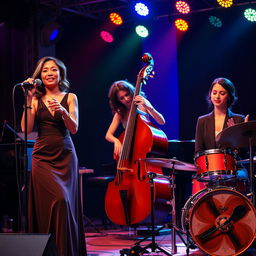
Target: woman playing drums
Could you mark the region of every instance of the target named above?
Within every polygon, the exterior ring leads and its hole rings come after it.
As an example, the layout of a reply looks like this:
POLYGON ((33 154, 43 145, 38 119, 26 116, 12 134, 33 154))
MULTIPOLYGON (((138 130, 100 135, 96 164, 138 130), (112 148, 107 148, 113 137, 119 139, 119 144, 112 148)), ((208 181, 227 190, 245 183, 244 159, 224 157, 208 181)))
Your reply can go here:
MULTIPOLYGON (((231 111, 233 105, 237 99, 236 95, 235 88, 232 82, 226 78, 216 78, 212 83, 208 95, 208 101, 210 106, 213 106, 213 111, 203 116, 200 116, 197 121, 195 141, 195 151, 196 155, 200 155, 200 152, 204 152, 208 150, 216 149, 217 147, 215 138, 222 130, 226 128, 235 124, 240 123, 244 121, 248 121, 248 116, 244 117, 243 115, 236 114, 231 111)), ((201 182, 195 180, 193 186, 193 194, 201 189, 205 188, 205 184, 201 182)), ((237 173, 238 177, 246 179, 247 177, 247 172, 248 171, 244 170, 237 173)))

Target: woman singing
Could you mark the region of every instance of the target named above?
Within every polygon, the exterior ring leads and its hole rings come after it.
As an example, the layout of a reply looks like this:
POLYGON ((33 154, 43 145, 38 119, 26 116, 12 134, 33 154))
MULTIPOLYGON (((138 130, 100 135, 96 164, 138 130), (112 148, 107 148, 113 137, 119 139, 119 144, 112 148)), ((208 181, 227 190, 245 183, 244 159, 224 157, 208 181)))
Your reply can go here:
MULTIPOLYGON (((63 62, 53 57, 44 57, 38 61, 36 68, 32 77, 24 81, 33 84, 33 80, 38 78, 42 80, 42 85, 28 91, 28 121, 27 123, 28 133, 31 132, 35 123, 38 130, 38 137, 35 143, 32 156, 32 169, 30 179, 28 209, 28 231, 34 233, 51 233, 55 240, 58 251, 58 255, 65 256, 82 256, 86 255, 85 239, 83 228, 81 207, 79 198, 78 167, 78 162, 75 149, 72 141, 70 135, 76 133, 78 129, 78 104, 76 95, 72 93, 68 93, 69 85, 66 76, 66 68, 63 62)), ((21 125, 24 132, 24 114, 21 125)))

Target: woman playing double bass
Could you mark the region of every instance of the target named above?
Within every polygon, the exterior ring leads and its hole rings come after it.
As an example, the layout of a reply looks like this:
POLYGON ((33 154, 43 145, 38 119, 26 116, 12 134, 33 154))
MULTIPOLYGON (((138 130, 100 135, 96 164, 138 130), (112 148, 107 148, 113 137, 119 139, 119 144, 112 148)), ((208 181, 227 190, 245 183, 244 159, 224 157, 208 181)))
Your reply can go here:
POLYGON ((122 80, 113 83, 109 90, 109 95, 108 93, 110 107, 114 115, 105 137, 108 142, 114 143, 114 159, 120 155, 122 144, 118 138, 114 136, 115 132, 121 123, 125 129, 128 118, 129 113, 132 103, 138 106, 138 110, 140 114, 145 115, 150 115, 158 124, 163 125, 165 124, 165 120, 162 114, 159 113, 145 97, 144 91, 143 93, 141 90, 140 95, 135 96, 133 101, 133 97, 135 89, 133 85, 126 81, 122 80))
POLYGON ((150 213, 152 202, 152 195, 157 198, 158 192, 156 191, 161 191, 157 182, 154 182, 155 193, 153 195, 149 180, 149 172, 162 174, 161 168, 156 166, 152 167, 143 161, 150 154, 165 155, 167 150, 168 144, 167 136, 150 121, 149 116, 153 117, 156 122, 160 124, 165 124, 164 118, 159 112, 155 110, 150 102, 145 98, 145 94, 141 91, 141 87, 145 80, 149 75, 153 67, 153 59, 149 54, 145 54, 141 59, 148 64, 140 70, 135 87, 129 83, 123 80, 113 83, 109 91, 109 103, 114 115, 113 119, 106 134, 106 139, 114 144, 114 157, 117 161, 117 172, 114 181, 109 183, 105 198, 105 210, 110 220, 117 224, 124 225, 128 225, 137 223, 145 219, 150 213), (125 129, 119 138, 115 137, 115 132, 121 123, 125 129))

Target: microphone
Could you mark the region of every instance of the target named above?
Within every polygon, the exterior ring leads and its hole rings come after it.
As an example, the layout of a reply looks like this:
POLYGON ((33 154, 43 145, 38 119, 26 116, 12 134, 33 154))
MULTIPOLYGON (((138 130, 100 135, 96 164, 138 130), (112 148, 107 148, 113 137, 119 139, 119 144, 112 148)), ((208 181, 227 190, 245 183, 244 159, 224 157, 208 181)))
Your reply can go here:
POLYGON ((40 79, 35 79, 33 82, 33 84, 31 84, 28 82, 20 83, 16 84, 16 86, 20 86, 24 88, 28 88, 29 90, 34 88, 34 83, 36 87, 41 86, 42 82, 40 79))

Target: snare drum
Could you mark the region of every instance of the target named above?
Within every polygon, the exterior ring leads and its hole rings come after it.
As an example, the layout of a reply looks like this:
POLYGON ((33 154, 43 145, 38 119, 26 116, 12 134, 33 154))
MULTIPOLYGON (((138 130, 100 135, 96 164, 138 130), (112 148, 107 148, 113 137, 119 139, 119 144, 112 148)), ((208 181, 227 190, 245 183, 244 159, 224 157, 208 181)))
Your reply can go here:
POLYGON ((231 179, 235 178, 236 173, 236 167, 235 160, 233 154, 231 150, 223 149, 210 149, 200 152, 198 152, 195 156, 194 161, 195 159, 195 165, 197 166, 198 170, 196 175, 196 179, 200 181, 206 182, 223 179, 231 179))
POLYGON ((256 236, 256 211, 251 201, 243 195, 235 190, 225 187, 216 187, 211 189, 208 188, 200 191, 189 198, 182 210, 182 229, 188 232, 198 247, 209 255, 222 256, 231 256, 240 254, 250 247, 256 236))

